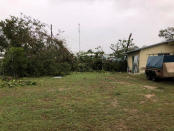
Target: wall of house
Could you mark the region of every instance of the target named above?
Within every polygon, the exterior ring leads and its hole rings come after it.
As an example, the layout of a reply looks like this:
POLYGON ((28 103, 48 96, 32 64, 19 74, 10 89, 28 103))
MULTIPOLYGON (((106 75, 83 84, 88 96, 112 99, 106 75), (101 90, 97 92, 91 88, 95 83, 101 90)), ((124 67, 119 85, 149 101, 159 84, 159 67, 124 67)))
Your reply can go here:
POLYGON ((174 55, 174 41, 173 43, 165 44, 163 44, 152 47, 144 49, 143 48, 140 52, 140 54, 139 69, 140 73, 144 73, 147 61, 149 55, 154 55, 152 54, 157 55, 159 53, 171 53, 169 54, 174 55))

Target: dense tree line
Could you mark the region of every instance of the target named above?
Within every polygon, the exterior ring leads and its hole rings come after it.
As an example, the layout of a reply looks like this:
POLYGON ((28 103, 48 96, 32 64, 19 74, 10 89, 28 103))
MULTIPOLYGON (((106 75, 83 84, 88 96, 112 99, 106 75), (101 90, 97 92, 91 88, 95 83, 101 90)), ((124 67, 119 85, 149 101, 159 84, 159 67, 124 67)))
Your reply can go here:
POLYGON ((59 39, 58 35, 51 36, 48 32, 47 25, 42 23, 40 21, 24 15, 22 15, 19 17, 11 16, 10 18, 0 21, 0 52, 4 54, 4 58, 1 62, 1 74, 8 75, 16 77, 31 76, 56 75, 63 75, 67 74, 71 71, 78 71, 82 72, 89 71, 99 71, 103 70, 108 71, 126 71, 127 67, 126 56, 126 52, 130 50, 135 48, 135 44, 133 43, 132 34, 130 34, 128 40, 119 40, 116 44, 111 44, 111 48, 113 53, 108 55, 107 58, 103 50, 99 46, 95 51, 91 50, 84 52, 80 52, 76 55, 72 55, 69 51, 65 46, 64 41, 59 39))
POLYGON ((49 35, 46 28, 46 24, 41 23, 40 21, 27 16, 21 15, 21 17, 19 17, 11 16, 10 18, 3 20, 0 21, 0 51, 4 53, 4 58, 1 62, 1 73, 5 75, 11 75, 16 77, 23 76, 31 76, 54 75, 63 75, 68 73, 71 69, 72 58, 72 54, 68 51, 64 44, 64 41, 59 39, 57 35, 53 36, 53 37, 49 35))
POLYGON ((110 54, 105 54, 101 47, 96 48, 96 50, 95 51, 89 50, 86 52, 81 52, 77 54, 76 59, 75 69, 77 71, 85 72, 86 71, 102 71, 100 70, 107 71, 126 72, 127 70, 127 52, 135 49, 138 48, 134 43, 133 41, 132 34, 130 34, 128 39, 126 41, 125 39, 121 40, 121 39, 116 42, 115 44, 111 44, 110 49, 111 47, 112 53, 110 54))
POLYGON ((77 54, 75 63, 73 65, 75 71, 82 72, 100 71, 104 71, 121 72, 125 72, 127 69, 127 64, 126 60, 118 59, 114 57, 113 58, 111 54, 104 54, 104 52, 88 50, 87 52, 81 52, 77 54))
MULTIPOLYGON (((22 15, 19 17, 11 16, 10 18, 0 21, 0 53, 5 57, 1 61, 0 72, 4 75, 8 75, 16 77, 31 76, 56 75, 62 75, 69 74, 70 71, 77 71, 81 72, 92 71, 102 71, 100 70, 109 71, 127 71, 127 61, 126 52, 139 48, 133 42, 132 34, 129 35, 128 39, 121 39, 114 43, 110 47, 113 53, 106 55, 105 52, 99 47, 94 50, 89 50, 86 52, 80 52, 74 55, 66 48, 64 40, 59 39, 59 34, 53 36, 48 33, 47 25, 41 22, 40 21, 24 15, 22 15)), ((172 26, 166 29, 160 30, 159 35, 167 40, 174 40, 174 30, 172 26)))

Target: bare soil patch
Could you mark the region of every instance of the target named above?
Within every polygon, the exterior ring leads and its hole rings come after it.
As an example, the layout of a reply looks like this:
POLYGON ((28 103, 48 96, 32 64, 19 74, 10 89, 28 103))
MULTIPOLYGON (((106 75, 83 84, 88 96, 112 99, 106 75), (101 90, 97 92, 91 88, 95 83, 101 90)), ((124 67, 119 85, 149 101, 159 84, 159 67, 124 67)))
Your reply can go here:
POLYGON ((59 91, 64 91, 68 89, 63 88, 59 88, 59 91))
POLYGON ((111 102, 112 107, 113 106, 114 107, 118 106, 118 102, 116 98, 111 102))
POLYGON ((112 84, 118 84, 123 85, 127 85, 131 86, 132 84, 128 82, 122 81, 117 81, 113 82, 109 82, 112 84))
POLYGON ((141 101, 140 104, 143 104, 147 101, 141 101))
POLYGON ((153 94, 148 94, 144 96, 148 99, 150 99, 156 95, 153 94))
POLYGON ((138 113, 138 110, 136 109, 125 109, 127 108, 123 109, 124 111, 129 113, 130 114, 134 114, 138 113))
POLYGON ((147 85, 143 87, 146 89, 148 89, 153 90, 159 88, 154 86, 149 86, 147 85))

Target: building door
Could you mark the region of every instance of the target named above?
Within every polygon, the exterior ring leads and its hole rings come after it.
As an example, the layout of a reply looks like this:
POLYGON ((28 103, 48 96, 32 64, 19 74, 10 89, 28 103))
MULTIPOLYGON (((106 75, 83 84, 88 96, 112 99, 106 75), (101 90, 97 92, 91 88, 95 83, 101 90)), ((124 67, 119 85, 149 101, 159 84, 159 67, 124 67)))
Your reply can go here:
POLYGON ((138 73, 139 71, 139 56, 137 54, 136 56, 132 56, 132 72, 134 73, 138 73))

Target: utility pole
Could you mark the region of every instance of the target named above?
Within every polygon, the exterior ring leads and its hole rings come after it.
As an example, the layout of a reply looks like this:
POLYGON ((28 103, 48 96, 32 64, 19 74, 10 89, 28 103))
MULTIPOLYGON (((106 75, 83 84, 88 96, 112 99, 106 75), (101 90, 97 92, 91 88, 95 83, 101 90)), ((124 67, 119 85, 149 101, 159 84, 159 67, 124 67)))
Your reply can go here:
POLYGON ((81 50, 81 31, 80 27, 81 29, 80 24, 79 22, 78 27, 79 39, 79 54, 81 50))
POLYGON ((102 47, 101 45, 102 57, 102 72, 104 70, 103 65, 104 63, 103 62, 104 56, 104 52, 102 47))
POLYGON ((51 25, 51 45, 52 43, 53 34, 52 27, 52 23, 51 25))

